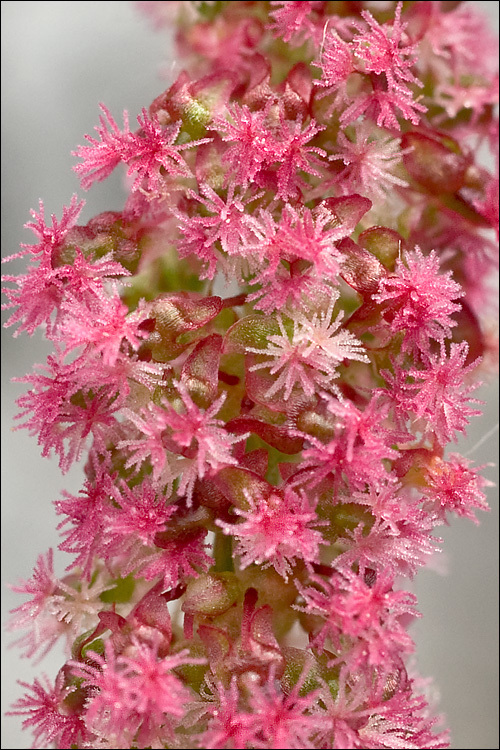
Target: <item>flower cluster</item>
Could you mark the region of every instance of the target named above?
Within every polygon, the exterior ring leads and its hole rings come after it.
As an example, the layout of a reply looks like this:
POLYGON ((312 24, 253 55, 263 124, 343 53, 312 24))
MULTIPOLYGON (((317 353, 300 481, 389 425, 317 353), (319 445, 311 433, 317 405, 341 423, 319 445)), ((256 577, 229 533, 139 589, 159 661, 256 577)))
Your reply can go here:
POLYGON ((55 348, 45 365, 19 380, 29 387, 19 399, 19 425, 38 437, 43 456, 57 454, 63 473, 85 456, 85 483, 80 493, 55 499, 63 552, 72 556, 62 579, 54 573, 53 550, 39 557, 32 578, 14 587, 28 599, 13 611, 10 628, 26 630, 19 640, 27 657, 43 654, 62 637, 69 653, 53 683, 36 680, 12 709, 34 730, 36 747, 81 748, 446 748, 448 741, 407 658, 415 651, 408 624, 419 615, 415 596, 403 587, 440 547, 433 530, 454 514, 474 520, 476 510, 488 510, 479 466, 447 448, 477 414, 477 374, 492 357, 487 284, 497 264, 498 176, 480 165, 480 151, 496 148, 496 72, 490 60, 496 46, 481 21, 459 3, 280 2, 138 2, 157 25, 174 24, 185 69, 132 123, 125 111, 122 128, 104 104, 95 134, 75 150, 77 173, 85 190, 125 164, 130 192, 122 211, 105 212, 79 225, 82 203, 74 196, 59 218, 46 219, 42 202, 29 225, 37 240, 9 258, 28 257, 26 274, 4 277, 10 325, 31 336, 40 326, 55 348))

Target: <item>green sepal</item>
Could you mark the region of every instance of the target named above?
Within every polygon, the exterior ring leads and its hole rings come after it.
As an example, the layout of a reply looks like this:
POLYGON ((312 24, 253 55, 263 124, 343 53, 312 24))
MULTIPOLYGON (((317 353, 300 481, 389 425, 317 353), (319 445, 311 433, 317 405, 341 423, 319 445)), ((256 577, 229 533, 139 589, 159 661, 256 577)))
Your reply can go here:
POLYGON ((121 578, 117 579, 113 587, 102 592, 99 597, 102 602, 107 603, 126 603, 131 600, 135 587, 135 580, 132 574, 131 574, 125 578, 121 578))

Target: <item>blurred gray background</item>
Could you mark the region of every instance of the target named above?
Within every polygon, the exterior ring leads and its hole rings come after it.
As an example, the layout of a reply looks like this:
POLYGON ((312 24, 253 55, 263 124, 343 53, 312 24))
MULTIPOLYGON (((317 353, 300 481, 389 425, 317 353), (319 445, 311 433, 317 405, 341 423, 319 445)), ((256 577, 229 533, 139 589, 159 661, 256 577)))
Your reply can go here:
MULTIPOLYGON (((172 60, 171 44, 164 30, 155 32, 131 2, 22 2, 2 2, 2 257, 17 252, 19 242, 32 242, 33 234, 22 227, 43 197, 47 216, 54 212, 58 218, 74 192, 88 201, 79 222, 84 223, 101 210, 122 208, 124 195, 118 173, 84 195, 72 168, 76 160, 70 153, 98 123, 98 103, 104 101, 120 125, 122 109, 128 109, 131 120, 173 80, 179 68, 172 60)), ((414 628, 418 667, 423 676, 433 676, 441 697, 439 705, 452 731, 452 748, 498 748, 498 485, 487 490, 492 513, 480 514, 480 527, 459 519, 442 532, 448 575, 423 570, 414 585, 423 617, 414 628)), ((52 502, 59 498, 62 488, 77 494, 81 486, 81 470, 76 468, 63 478, 55 461, 41 459, 37 442, 23 430, 12 432, 15 400, 25 389, 10 379, 30 372, 34 362, 44 362, 49 349, 40 337, 12 339, 12 329, 2 330, 2 624, 10 609, 25 600, 6 589, 6 584, 29 578, 38 554, 59 544, 52 502)), ((63 659, 56 649, 35 668, 7 645, 14 638, 2 631, 2 748, 29 748, 32 733, 20 731, 20 718, 3 716, 10 703, 23 693, 16 680, 30 681, 44 672, 53 679, 63 659)), ((498 391, 496 381, 482 388, 479 396, 486 401, 484 417, 474 420, 467 443, 458 444, 458 452, 469 452, 498 421, 498 391)), ((495 462, 483 474, 498 484, 498 430, 470 456, 478 463, 495 462)), ((498 2, 473 2, 478 9, 488 14, 498 34, 498 2)), ((15 261, 2 268, 4 273, 22 273, 23 265, 15 261)), ((62 575, 67 556, 56 554, 56 574, 62 575)))

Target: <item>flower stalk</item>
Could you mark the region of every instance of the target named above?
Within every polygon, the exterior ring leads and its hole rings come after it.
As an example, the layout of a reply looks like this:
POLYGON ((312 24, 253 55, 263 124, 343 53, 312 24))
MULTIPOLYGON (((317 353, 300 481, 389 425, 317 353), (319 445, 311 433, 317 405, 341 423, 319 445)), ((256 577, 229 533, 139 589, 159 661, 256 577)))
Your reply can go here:
POLYGON ((83 203, 74 196, 58 217, 46 218, 42 201, 29 225, 37 240, 8 258, 27 257, 26 274, 3 276, 11 325, 30 336, 40 327, 55 348, 45 364, 24 377, 18 426, 36 434, 44 456, 57 455, 62 473, 81 460, 86 475, 81 493, 55 499, 61 552, 70 557, 62 579, 54 571, 54 551, 39 555, 32 578, 13 588, 29 599, 13 610, 10 628, 27 631, 18 641, 26 657, 40 656, 62 639, 68 655, 53 683, 36 680, 12 709, 35 734, 35 746, 158 748, 449 748, 449 736, 431 709, 424 682, 412 667, 411 622, 421 615, 409 582, 441 546, 435 530, 455 515, 477 522, 475 512, 488 510, 481 467, 450 449, 480 411, 474 393, 495 347, 489 326, 495 314, 489 282, 498 261, 498 142, 495 40, 466 3, 279 2, 137 2, 156 24, 174 26, 183 71, 134 121, 127 113, 117 120, 103 103, 96 132, 73 152, 84 191, 124 167, 129 194, 123 208, 79 224, 83 203), (479 151, 487 146, 497 160, 495 173, 482 166, 479 151))

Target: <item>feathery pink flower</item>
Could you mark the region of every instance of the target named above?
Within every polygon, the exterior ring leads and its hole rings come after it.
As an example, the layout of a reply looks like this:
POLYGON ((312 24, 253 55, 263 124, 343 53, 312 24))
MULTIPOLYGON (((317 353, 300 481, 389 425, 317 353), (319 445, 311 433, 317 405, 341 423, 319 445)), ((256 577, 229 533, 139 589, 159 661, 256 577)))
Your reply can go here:
POLYGON ((76 688, 64 686, 64 676, 60 671, 53 686, 45 676, 45 686, 37 678, 31 685, 25 682, 19 681, 20 685, 28 692, 13 704, 13 709, 8 715, 26 716, 23 722, 23 728, 34 727, 34 742, 33 747, 44 748, 55 742, 60 747, 72 747, 92 740, 81 716, 68 710, 67 705, 71 703, 71 694, 76 688), (69 698, 66 705, 64 701, 69 698))
POLYGON ((267 567, 272 566, 286 581, 292 572, 292 566, 298 558, 308 562, 318 561, 319 546, 323 541, 320 532, 312 528, 318 524, 313 502, 309 500, 304 492, 295 492, 288 487, 281 491, 277 490, 264 495, 261 491, 254 495, 251 491, 244 489, 244 495, 248 504, 248 508, 235 508, 233 513, 243 519, 232 524, 218 520, 217 525, 227 534, 234 536, 237 540, 236 552, 240 557, 242 570, 253 563, 267 567))
POLYGON ((404 262, 397 259, 395 272, 381 280, 379 290, 373 297, 375 301, 383 303, 383 316, 393 334, 404 332, 402 350, 406 352, 416 350, 428 355, 430 348, 430 339, 441 342, 451 336, 451 330, 456 324, 451 315, 461 309, 456 300, 464 295, 459 284, 452 280, 452 271, 440 273, 440 261, 434 250, 426 257, 417 246, 414 251, 405 253, 404 262))
POLYGON ((96 182, 104 181, 122 161, 128 168, 127 175, 137 174, 131 189, 135 191, 143 187, 152 197, 162 195, 164 186, 164 174, 185 177, 192 173, 180 152, 200 144, 199 140, 181 144, 175 144, 181 128, 180 122, 163 127, 154 116, 150 117, 147 110, 143 109, 142 116, 138 116, 139 130, 135 133, 130 131, 128 113, 124 111, 124 129, 120 129, 107 108, 101 103, 100 125, 95 128, 99 136, 100 140, 88 135, 85 136, 90 145, 79 146, 74 155, 84 160, 74 167, 74 171, 80 176, 82 187, 87 190, 96 182))

